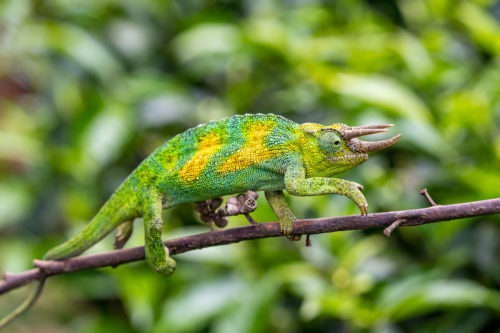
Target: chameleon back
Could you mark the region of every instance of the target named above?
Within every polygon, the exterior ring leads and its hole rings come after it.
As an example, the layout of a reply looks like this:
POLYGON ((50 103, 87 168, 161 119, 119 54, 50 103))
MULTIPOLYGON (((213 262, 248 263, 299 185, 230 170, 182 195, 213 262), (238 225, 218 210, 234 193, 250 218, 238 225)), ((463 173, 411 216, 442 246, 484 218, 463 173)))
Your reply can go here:
POLYGON ((213 197, 251 190, 276 190, 284 188, 283 177, 288 162, 298 150, 297 138, 299 125, 283 117, 270 114, 258 114, 254 115, 235 116, 214 122, 210 122, 190 129, 176 136, 159 148, 141 164, 137 171, 141 178, 153 181, 165 197, 166 207, 185 202, 204 200, 213 197))

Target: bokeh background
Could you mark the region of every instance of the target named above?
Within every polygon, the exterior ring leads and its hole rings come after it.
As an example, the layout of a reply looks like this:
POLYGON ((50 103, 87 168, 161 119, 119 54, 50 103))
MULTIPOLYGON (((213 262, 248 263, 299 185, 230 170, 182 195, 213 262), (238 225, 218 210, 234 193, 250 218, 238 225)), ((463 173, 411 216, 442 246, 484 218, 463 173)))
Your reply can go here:
MULTIPOLYGON (((174 135, 200 123, 242 113, 276 113, 298 122, 365 124, 395 123, 394 132, 404 133, 402 140, 341 177, 364 184, 371 213, 429 206, 418 192, 426 186, 437 203, 445 204, 500 197, 500 2, 491 0, 351 1, 290 0, 286 1, 118 0, 1 0, 0 5, 0 271, 21 271, 31 267, 31 261, 82 228, 130 171, 153 150, 174 135)), ((312 236, 312 247, 278 238, 250 241, 177 255, 178 270, 170 279, 151 272, 143 262, 51 278, 37 306, 7 329, 12 332, 356 332, 471 332, 496 330, 500 322, 500 215, 395 230, 391 239, 384 239, 381 230, 343 232, 312 236)), ((348 198, 332 195, 312 198, 290 198, 292 209, 300 219, 359 213, 348 198)), ((208 226, 200 224, 191 203, 165 211, 165 238, 208 231, 208 226)), ((0 297, 0 314, 6 313, 26 296, 28 287, 0 297)), ((261 197, 255 220, 272 222, 276 218, 261 197)), ((142 245, 142 222, 137 220, 135 234, 127 246, 142 245)), ((112 235, 91 249, 90 253, 111 250, 112 235)), ((243 218, 231 218, 230 227, 247 224, 243 218)))

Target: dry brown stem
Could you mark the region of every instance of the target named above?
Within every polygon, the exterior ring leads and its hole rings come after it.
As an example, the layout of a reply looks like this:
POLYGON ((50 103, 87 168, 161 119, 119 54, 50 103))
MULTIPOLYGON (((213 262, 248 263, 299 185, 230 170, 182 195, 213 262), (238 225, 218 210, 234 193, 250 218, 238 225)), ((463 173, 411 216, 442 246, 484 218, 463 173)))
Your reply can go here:
MULTIPOLYGON (((395 227, 406 226, 415 226, 424 224, 485 215, 500 213, 500 198, 494 199, 449 205, 436 205, 427 208, 371 214, 364 216, 357 215, 311 219, 297 220, 294 225, 294 235, 315 234, 349 230, 390 227, 391 232, 395 227)), ((55 275, 93 268, 118 265, 144 259, 144 247, 135 247, 98 254, 77 257, 61 261, 50 261, 34 260, 35 268, 21 273, 5 273, 3 278, 0 282, 0 295, 8 291, 25 285, 33 281, 55 275)), ((257 226, 246 226, 214 231, 166 241, 165 244, 173 255, 207 247, 236 243, 245 240, 281 236, 278 222, 261 223, 257 226)))

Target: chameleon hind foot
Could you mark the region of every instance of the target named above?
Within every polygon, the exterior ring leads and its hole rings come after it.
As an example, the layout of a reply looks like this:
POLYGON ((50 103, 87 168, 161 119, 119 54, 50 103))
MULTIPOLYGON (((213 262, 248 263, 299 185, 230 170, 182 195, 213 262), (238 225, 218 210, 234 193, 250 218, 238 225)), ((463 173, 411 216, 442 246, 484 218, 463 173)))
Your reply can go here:
POLYGON ((168 276, 174 273, 176 268, 176 261, 169 256, 169 249, 165 246, 163 246, 164 251, 164 255, 156 256, 146 256, 146 260, 149 267, 153 270, 163 275, 168 276))
POLYGON ((282 212, 279 216, 280 230, 283 235, 288 236, 292 235, 295 220, 296 220, 295 216, 290 212, 282 212))
POLYGON ((301 239, 301 235, 299 235, 293 234, 294 223, 296 219, 294 215, 290 212, 285 212, 280 218, 279 223, 280 221, 280 227, 281 233, 287 237, 290 241, 298 241, 301 239))
POLYGON ((159 273, 167 276, 172 274, 175 270, 176 266, 176 262, 169 256, 169 250, 163 243, 161 239, 161 219, 159 218, 151 225, 150 229, 146 227, 145 244, 145 257, 146 261, 150 268, 159 273))
POLYGON ((143 212, 145 236, 145 258, 148 265, 155 271, 164 275, 170 275, 175 271, 176 265, 175 261, 169 256, 169 250, 163 243, 161 237, 163 222, 161 214, 162 212, 162 197, 156 193, 155 189, 146 188, 144 192, 143 202, 143 212))

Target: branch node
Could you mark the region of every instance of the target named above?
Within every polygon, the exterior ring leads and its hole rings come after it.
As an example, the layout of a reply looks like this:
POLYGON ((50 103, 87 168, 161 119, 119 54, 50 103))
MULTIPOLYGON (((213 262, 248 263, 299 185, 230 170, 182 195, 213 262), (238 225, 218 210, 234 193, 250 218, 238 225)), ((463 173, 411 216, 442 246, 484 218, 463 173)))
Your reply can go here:
POLYGON ((36 259, 34 259, 33 262, 33 266, 37 268, 43 273, 46 273, 51 270, 49 269, 51 268, 49 263, 47 261, 36 259))
POLYGON ((396 219, 392 224, 385 228, 383 232, 384 236, 388 238, 390 237, 392 232, 405 221, 402 219, 396 219))
POLYGON ((36 259, 34 259, 33 262, 33 266, 34 266, 42 270, 46 269, 48 266, 47 261, 36 259))
POLYGON ((63 272, 70 272, 71 270, 71 265, 69 261, 67 260, 58 261, 48 260, 42 260, 34 259, 33 261, 33 265, 40 270, 43 274, 47 275, 51 275, 55 273, 60 271, 63 272))
POLYGON ((439 206, 431 197, 429 193, 428 192, 427 188, 425 188, 420 191, 420 194, 426 198, 432 206, 439 206))

